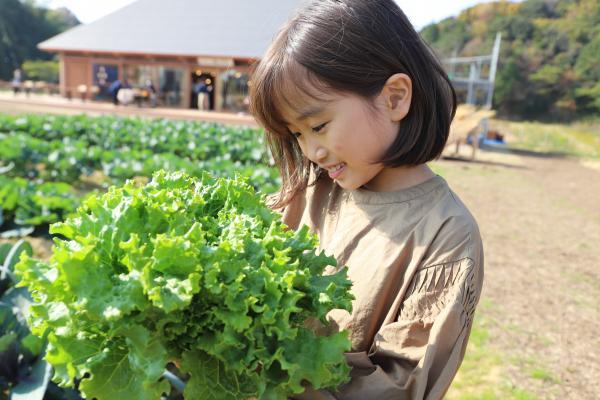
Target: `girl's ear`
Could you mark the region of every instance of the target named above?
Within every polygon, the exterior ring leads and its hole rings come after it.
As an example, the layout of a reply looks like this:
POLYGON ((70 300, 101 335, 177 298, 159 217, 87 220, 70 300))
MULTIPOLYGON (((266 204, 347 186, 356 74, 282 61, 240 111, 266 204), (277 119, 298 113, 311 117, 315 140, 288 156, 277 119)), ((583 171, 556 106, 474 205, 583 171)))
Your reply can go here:
POLYGON ((404 118, 408 114, 410 107, 412 96, 412 82, 409 76, 403 73, 398 73, 391 76, 386 82, 382 91, 387 110, 393 122, 398 122, 404 118))

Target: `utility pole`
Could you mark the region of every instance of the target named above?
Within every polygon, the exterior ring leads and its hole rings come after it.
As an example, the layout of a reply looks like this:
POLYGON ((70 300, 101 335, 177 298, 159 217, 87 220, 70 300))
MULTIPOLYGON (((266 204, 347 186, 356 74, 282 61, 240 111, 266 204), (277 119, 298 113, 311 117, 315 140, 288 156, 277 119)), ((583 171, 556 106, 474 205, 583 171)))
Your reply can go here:
POLYGON ((495 82, 495 78, 497 70, 497 64, 500 50, 501 40, 501 36, 502 36, 501 32, 497 32, 495 40, 490 68, 489 80, 490 84, 488 90, 488 94, 486 104, 486 108, 491 109, 495 82))

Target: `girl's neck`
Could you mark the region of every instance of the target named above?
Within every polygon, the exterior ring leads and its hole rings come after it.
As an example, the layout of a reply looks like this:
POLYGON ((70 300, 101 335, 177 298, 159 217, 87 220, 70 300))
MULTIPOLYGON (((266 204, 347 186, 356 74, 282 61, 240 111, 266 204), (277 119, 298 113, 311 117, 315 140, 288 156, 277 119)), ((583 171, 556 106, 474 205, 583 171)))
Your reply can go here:
POLYGON ((422 183, 436 176, 436 174, 431 170, 427 164, 420 164, 422 165, 407 167, 385 168, 371 181, 367 184, 363 185, 362 188, 368 190, 376 192, 390 192, 402 190, 422 183))

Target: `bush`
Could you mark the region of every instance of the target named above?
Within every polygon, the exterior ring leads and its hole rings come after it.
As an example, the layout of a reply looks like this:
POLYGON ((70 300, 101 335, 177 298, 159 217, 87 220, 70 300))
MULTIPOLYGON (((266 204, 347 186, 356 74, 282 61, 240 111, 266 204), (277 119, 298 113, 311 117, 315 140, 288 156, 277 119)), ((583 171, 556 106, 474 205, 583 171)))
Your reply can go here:
POLYGON ((24 72, 27 79, 30 80, 44 81, 50 83, 59 83, 59 61, 43 61, 37 60, 35 61, 25 61, 22 66, 24 72))

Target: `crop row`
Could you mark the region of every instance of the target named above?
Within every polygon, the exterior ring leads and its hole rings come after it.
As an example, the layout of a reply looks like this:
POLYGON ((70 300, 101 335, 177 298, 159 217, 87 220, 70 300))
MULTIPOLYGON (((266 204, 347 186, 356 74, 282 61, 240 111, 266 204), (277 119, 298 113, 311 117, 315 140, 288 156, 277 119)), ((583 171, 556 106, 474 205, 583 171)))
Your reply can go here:
POLYGON ((68 143, 83 142, 90 146, 96 146, 104 150, 113 150, 150 151, 154 153, 169 153, 177 156, 194 160, 203 160, 226 156, 243 163, 248 161, 268 163, 269 159, 260 129, 245 127, 228 127, 220 124, 203 122, 165 120, 167 119, 149 120, 136 118, 71 116, 50 116, 28 115, 19 117, 0 116, 0 132, 23 132, 30 136, 49 142, 58 141, 68 143))
POLYGON ((76 182, 82 174, 90 175, 94 170, 100 170, 108 177, 118 181, 137 175, 150 176, 155 170, 170 166, 187 170, 194 175, 192 163, 198 163, 198 170, 213 169, 217 172, 227 172, 248 165, 272 166, 273 162, 265 147, 261 130, 245 127, 228 127, 213 123, 161 120, 145 120, 134 118, 70 116, 43 116, 29 115, 20 117, 0 116, 0 170, 10 175, 66 182, 76 182))
POLYGON ((260 130, 247 127, 230 127, 213 123, 165 120, 146 120, 137 118, 33 115, 19 116, 0 115, 0 232, 11 227, 12 236, 21 236, 25 226, 28 232, 35 226, 58 221, 74 210, 90 187, 105 188, 112 184, 122 184, 124 180, 136 177, 150 177, 156 170, 183 171, 193 176, 199 176, 206 170, 219 177, 231 177, 237 174, 246 177, 256 189, 264 193, 272 193, 279 185, 278 175, 260 130))

